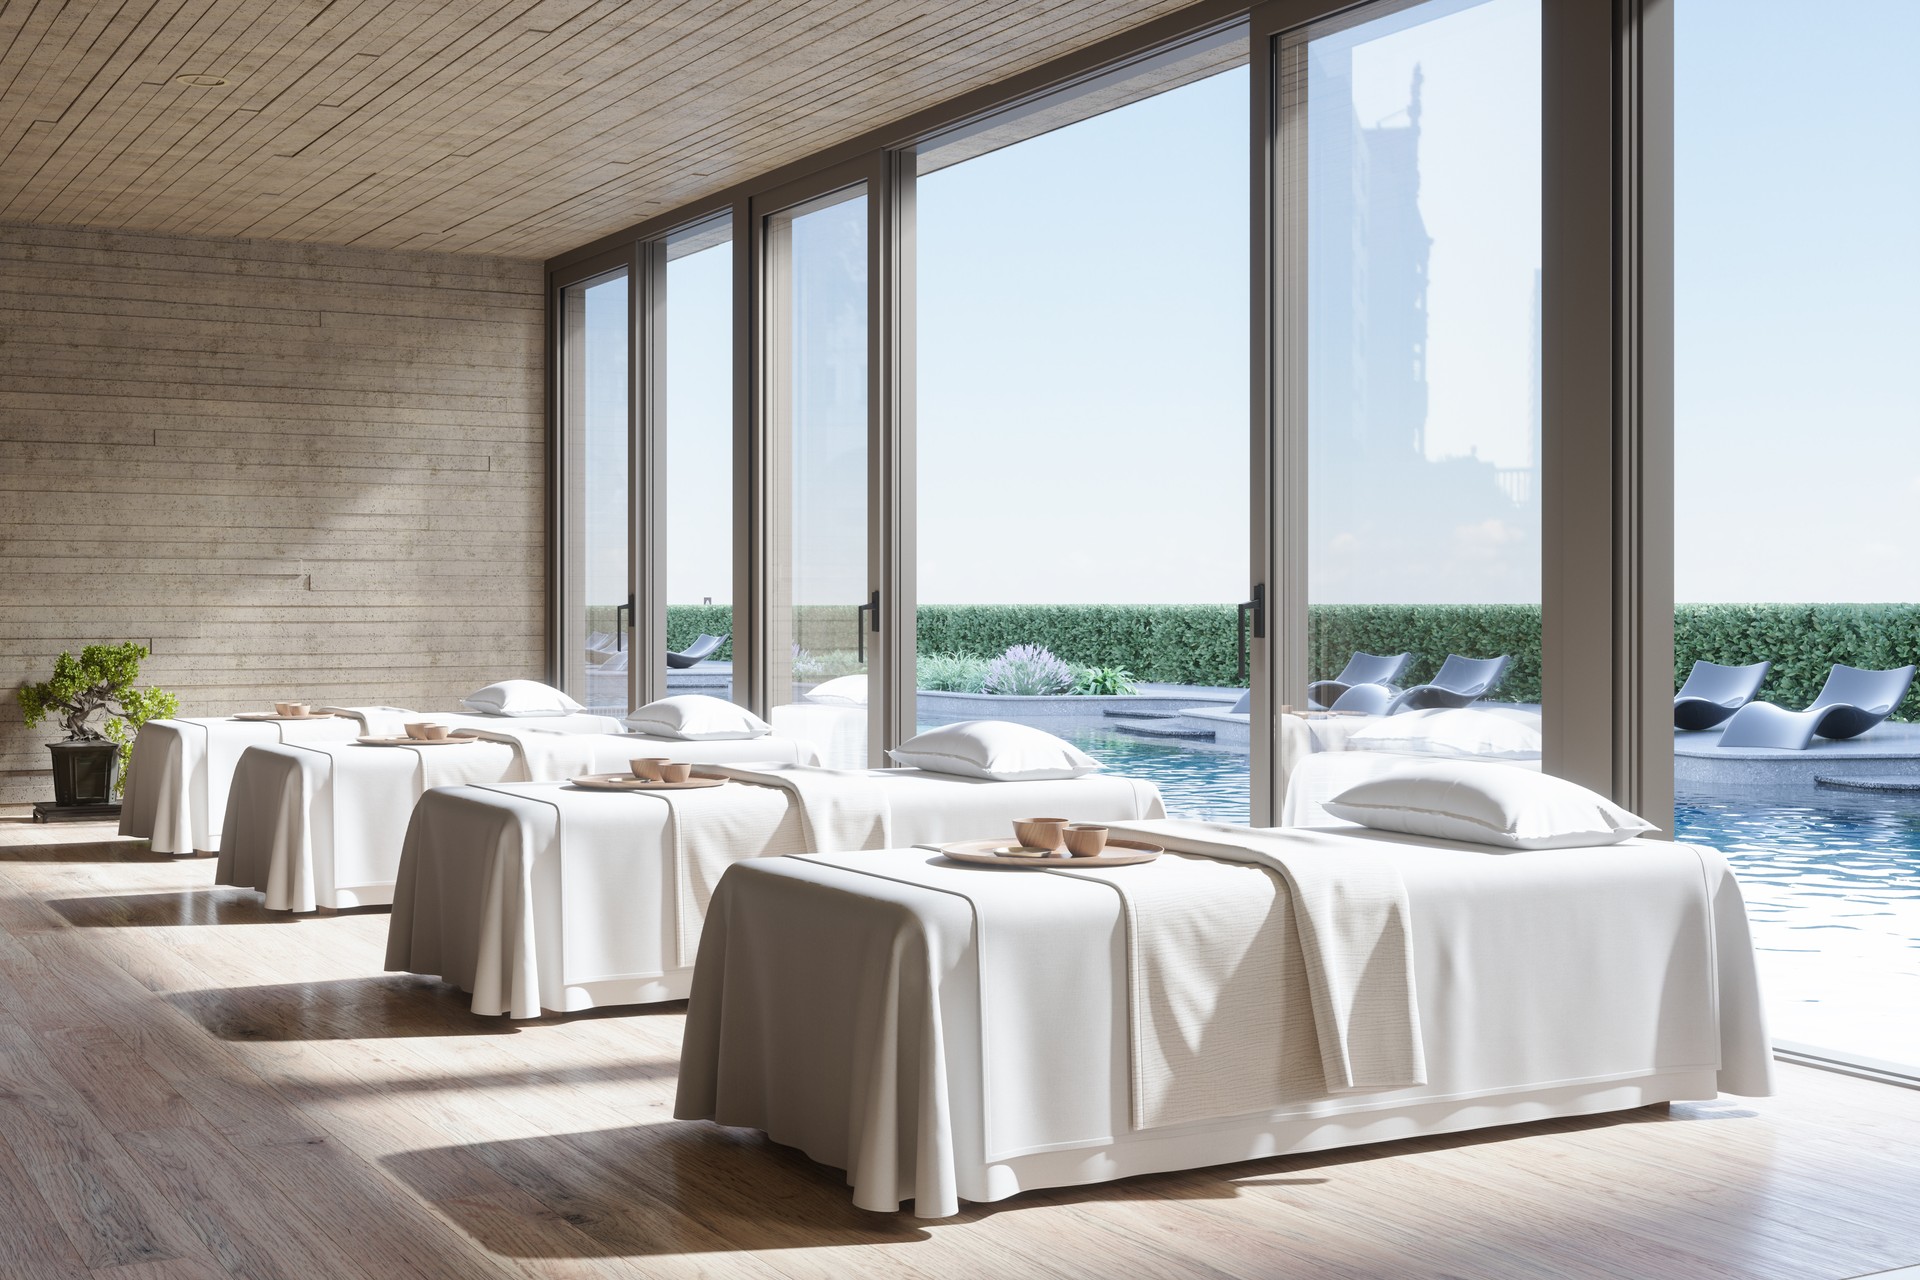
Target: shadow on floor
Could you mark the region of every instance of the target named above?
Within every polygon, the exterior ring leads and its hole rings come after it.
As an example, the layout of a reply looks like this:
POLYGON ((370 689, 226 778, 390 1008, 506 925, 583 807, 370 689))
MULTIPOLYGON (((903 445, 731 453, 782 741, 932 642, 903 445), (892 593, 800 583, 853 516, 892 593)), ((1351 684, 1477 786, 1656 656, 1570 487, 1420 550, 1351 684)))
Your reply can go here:
POLYGON ((0 817, 0 861, 38 863, 168 862, 193 860, 153 851, 147 839, 117 836, 117 827, 110 823, 66 824, 39 824, 26 817, 0 817))
MULTIPOLYGON (((498 1254, 520 1257, 627 1257, 911 1242, 931 1238, 907 1208, 895 1215, 855 1209, 843 1173, 751 1131, 690 1122, 665 1123, 408 1152, 383 1158, 382 1164, 483 1245, 498 1254), (455 1167, 508 1180, 511 1194, 436 1196, 455 1167)), ((1253 1187, 1318 1187, 1336 1183, 1342 1166, 1436 1150, 1457 1149, 1548 1134, 1668 1120, 1664 1107, 1539 1123, 1132 1178, 1116 1182, 1033 1191, 991 1204, 963 1204, 961 1213, 943 1223, 960 1224, 1044 1207, 1132 1201, 1228 1200, 1253 1187)))
POLYGON ((611 1258, 910 1243, 932 1238, 910 1215, 869 1213, 853 1207, 842 1174, 753 1133, 694 1123, 662 1123, 405 1152, 382 1158, 381 1164, 484 1247, 501 1256, 536 1258, 611 1258), (496 1194, 435 1195, 443 1186, 460 1185, 469 1191, 479 1179, 506 1182, 496 1194))
POLYGON ((260 894, 242 889, 211 889, 132 895, 119 895, 49 900, 47 905, 77 927, 157 927, 250 924, 297 924, 302 917, 266 910, 260 894))
POLYGON ((164 997, 220 1039, 236 1041, 296 1041, 515 1035, 523 1029, 585 1021, 685 1013, 685 1001, 604 1009, 524 1020, 472 1014, 468 995, 448 983, 409 973, 373 977, 188 991, 164 997))

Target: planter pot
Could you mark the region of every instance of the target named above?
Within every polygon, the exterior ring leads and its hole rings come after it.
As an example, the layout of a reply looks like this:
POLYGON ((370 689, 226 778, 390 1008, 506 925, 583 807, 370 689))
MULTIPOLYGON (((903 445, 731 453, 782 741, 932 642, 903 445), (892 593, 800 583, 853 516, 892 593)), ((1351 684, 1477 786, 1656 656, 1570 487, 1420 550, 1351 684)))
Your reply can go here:
POLYGON ((52 755, 56 806, 112 805, 120 768, 118 746, 114 742, 79 740, 47 744, 52 755))

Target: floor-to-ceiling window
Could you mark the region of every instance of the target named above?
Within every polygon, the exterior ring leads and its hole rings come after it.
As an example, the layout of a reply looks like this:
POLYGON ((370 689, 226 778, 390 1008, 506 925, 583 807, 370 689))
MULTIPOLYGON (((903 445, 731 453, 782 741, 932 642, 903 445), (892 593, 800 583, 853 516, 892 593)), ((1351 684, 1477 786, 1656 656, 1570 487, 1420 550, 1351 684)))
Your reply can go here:
POLYGON ((1154 779, 1173 813, 1244 821, 1249 815, 1247 677, 1236 646, 1237 605, 1248 592, 1247 79, 1244 32, 1233 32, 923 148, 916 186, 918 721, 922 726, 980 717, 1024 722, 1067 737, 1116 770, 1154 779))
POLYGON ((698 692, 726 698, 732 697, 733 493, 733 249, 730 220, 723 217, 668 236, 655 365, 664 384, 654 402, 661 407, 666 483, 663 487, 667 629, 665 688, 671 693, 698 692))
POLYGON ((1846 0, 1812 9, 1778 0, 1680 0, 1676 7, 1675 140, 1675 521, 1676 681, 1710 682, 1709 699, 1731 705, 1750 695, 1792 711, 1812 706, 1840 663, 1835 697, 1867 709, 1861 716, 1785 717, 1760 708, 1724 717, 1703 703, 1676 713, 1675 760, 1678 836, 1723 848, 1743 880, 1777 1039, 1825 1053, 1889 1062, 1920 1075, 1920 725, 1920 699, 1908 691, 1890 721, 1867 726, 1905 687, 1903 669, 1920 655, 1920 382, 1914 375, 1920 332, 1920 109, 1911 60, 1920 43, 1920 7, 1905 0, 1846 0))
POLYGON ((565 465, 565 598, 569 607, 562 621, 560 675, 570 692, 596 713, 623 715, 629 710, 630 590, 629 487, 629 279, 624 270, 563 287, 559 292, 561 372, 560 394, 565 465))
POLYGON ((764 224, 766 322, 763 331, 767 454, 765 465, 769 559, 766 589, 770 714, 776 727, 818 742, 828 763, 856 768, 867 763, 864 680, 870 657, 868 537, 868 405, 867 199, 864 186, 853 186, 768 215, 764 224), (844 700, 817 704, 829 710, 817 714, 808 695, 831 680, 844 700), (844 726, 821 723, 841 711, 844 726))
POLYGON ((1288 785, 1280 820, 1291 825, 1329 822, 1319 802, 1408 753, 1492 760, 1537 770, 1541 756, 1541 75, 1540 0, 1435 0, 1370 6, 1294 32, 1280 43, 1281 153, 1276 196, 1280 217, 1282 408, 1288 432, 1304 433, 1305 479, 1292 493, 1305 507, 1309 686, 1286 691, 1278 742, 1288 785))

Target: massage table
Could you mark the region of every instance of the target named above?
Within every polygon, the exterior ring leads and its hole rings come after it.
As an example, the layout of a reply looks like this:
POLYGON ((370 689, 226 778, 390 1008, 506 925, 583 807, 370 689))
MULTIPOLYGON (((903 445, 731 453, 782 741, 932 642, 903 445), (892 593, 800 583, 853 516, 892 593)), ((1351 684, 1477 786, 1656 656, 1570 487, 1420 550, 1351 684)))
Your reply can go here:
MULTIPOLYGON (((150 839, 153 851, 180 855, 218 851, 232 774, 243 752, 255 745, 348 742, 361 735, 400 734, 404 722, 425 718, 445 722, 476 717, 422 713, 394 706, 320 708, 333 714, 308 720, 191 717, 148 721, 137 733, 126 780, 119 829, 120 835, 150 839)), ((616 718, 576 714, 543 721, 558 732, 618 732, 622 727, 616 718)), ((508 718, 488 716, 478 719, 495 724, 508 718)))
POLYGON ((921 849, 827 854, 736 864, 718 884, 704 929, 683 1043, 676 1116, 753 1129, 845 1172, 858 1207, 939 1217, 1017 1192, 1689 1099, 1772 1091, 1770 1050, 1741 893, 1722 856, 1710 849, 1652 841, 1525 853, 1351 828, 1266 831, 1165 822, 1136 824, 1135 835, 1183 849, 1276 848, 1278 866, 1172 852, 1149 864, 1091 872, 963 866, 921 849), (1400 885, 1401 950, 1365 949, 1328 969, 1319 958, 1372 909, 1361 894, 1325 893, 1328 873, 1400 885), (1365 998, 1341 1004, 1342 982, 1363 986, 1365 998))
POLYGON ((420 799, 408 828, 394 895, 386 968, 443 978, 470 993, 473 1013, 518 1017, 684 998, 707 901, 725 868, 741 859, 818 849, 1009 836, 1012 819, 1051 814, 1092 822, 1162 815, 1158 789, 1142 779, 1096 775, 1071 780, 994 782, 904 769, 844 771, 746 766, 704 770, 738 779, 728 786, 698 792, 609 794, 557 784, 477 785, 430 791, 420 799))
POLYGON ((251 747, 240 756, 229 792, 215 882, 260 891, 269 910, 300 912, 381 905, 390 902, 408 822, 416 801, 431 788, 484 782, 557 781, 585 774, 628 772, 631 759, 658 756, 686 762, 772 761, 810 763, 816 758, 812 745, 776 734, 747 739, 690 741, 626 732, 579 732, 567 727, 549 729, 554 719, 436 716, 432 720, 479 736, 477 740, 451 744, 376 746, 350 742, 301 742, 251 747))

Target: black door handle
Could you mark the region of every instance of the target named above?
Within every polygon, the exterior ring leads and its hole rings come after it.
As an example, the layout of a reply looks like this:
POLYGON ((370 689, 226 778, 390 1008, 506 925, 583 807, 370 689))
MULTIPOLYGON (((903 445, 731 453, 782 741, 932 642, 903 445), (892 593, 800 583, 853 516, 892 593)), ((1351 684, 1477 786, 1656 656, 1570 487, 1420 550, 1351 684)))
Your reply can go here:
POLYGON ((616 653, 623 649, 626 628, 620 626, 621 615, 624 610, 630 622, 633 616, 635 605, 634 596, 630 595, 629 600, 624 604, 616 606, 616 630, 615 634, 616 642, 616 653))
POLYGON ((871 610, 871 630, 877 633, 880 629, 878 613, 881 593, 876 589, 871 594, 870 601, 857 607, 856 618, 857 660, 863 664, 866 660, 865 649, 865 636, 867 629, 861 622, 861 616, 871 610))
POLYGON ((1237 643, 1237 682, 1248 683, 1250 674, 1249 663, 1248 625, 1250 616, 1253 638, 1265 638, 1265 595, 1264 584, 1256 584, 1252 589, 1252 599, 1237 605, 1236 639, 1237 643))

